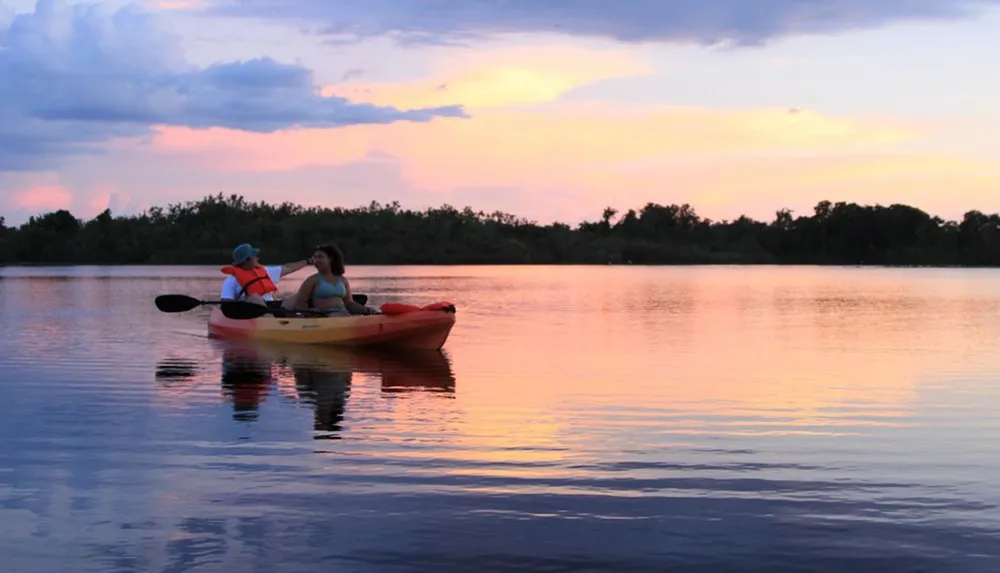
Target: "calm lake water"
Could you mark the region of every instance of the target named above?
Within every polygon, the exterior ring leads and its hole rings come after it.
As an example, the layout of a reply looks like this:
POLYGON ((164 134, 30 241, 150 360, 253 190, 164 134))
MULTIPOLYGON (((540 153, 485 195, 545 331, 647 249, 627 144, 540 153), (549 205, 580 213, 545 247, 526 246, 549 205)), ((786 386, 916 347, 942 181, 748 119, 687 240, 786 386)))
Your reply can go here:
MULTIPOLYGON (((354 290, 370 294, 374 304, 395 300, 418 304, 448 299, 458 306, 458 322, 443 353, 403 354, 225 345, 205 338, 206 309, 167 316, 151 302, 162 292, 217 298, 222 276, 212 267, 0 268, 0 554, 5 572, 620 571, 873 571, 1000 572, 1000 271, 783 267, 351 267, 354 290)), ((302 271, 280 285, 290 293, 308 273, 302 271)))

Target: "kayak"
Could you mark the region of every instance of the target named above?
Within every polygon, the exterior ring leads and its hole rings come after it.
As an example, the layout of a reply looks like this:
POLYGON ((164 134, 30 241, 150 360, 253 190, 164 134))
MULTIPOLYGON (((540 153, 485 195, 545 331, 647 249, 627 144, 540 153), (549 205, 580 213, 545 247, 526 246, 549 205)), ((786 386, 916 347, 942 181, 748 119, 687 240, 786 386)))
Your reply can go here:
POLYGON ((449 305, 429 305, 422 308, 406 305, 395 305, 392 313, 385 312, 390 305, 384 305, 382 314, 323 317, 278 317, 271 315, 243 320, 227 318, 218 306, 212 309, 208 319, 208 332, 210 337, 222 339, 245 339, 302 344, 369 347, 388 347, 437 350, 444 345, 455 323, 456 318, 454 307, 449 305))

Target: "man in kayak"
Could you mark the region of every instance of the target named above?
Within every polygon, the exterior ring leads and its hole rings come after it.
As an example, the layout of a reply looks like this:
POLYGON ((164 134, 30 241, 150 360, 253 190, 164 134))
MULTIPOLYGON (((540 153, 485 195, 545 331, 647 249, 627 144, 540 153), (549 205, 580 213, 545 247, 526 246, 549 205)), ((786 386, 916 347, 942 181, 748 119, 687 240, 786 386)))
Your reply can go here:
MULTIPOLYGON (((221 272, 228 275, 223 283, 220 298, 224 300, 243 300, 263 305, 273 300, 273 294, 278 291, 277 283, 285 276, 312 264, 309 259, 272 266, 262 266, 258 258, 260 250, 247 243, 236 246, 232 253, 232 264, 222 268, 221 272)), ((282 307, 289 308, 295 306, 295 297, 290 297, 282 301, 282 307)))

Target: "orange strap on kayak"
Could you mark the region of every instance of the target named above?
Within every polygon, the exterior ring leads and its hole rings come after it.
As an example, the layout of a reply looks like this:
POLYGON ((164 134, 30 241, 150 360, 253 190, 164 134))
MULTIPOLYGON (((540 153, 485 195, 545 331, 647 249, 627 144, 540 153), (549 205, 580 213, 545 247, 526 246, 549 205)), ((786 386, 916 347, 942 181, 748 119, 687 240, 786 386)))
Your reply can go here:
POLYGON ((396 315, 425 310, 437 310, 454 311, 454 305, 449 302, 438 302, 431 303, 422 307, 416 305, 399 303, 384 303, 380 308, 383 315, 396 315))

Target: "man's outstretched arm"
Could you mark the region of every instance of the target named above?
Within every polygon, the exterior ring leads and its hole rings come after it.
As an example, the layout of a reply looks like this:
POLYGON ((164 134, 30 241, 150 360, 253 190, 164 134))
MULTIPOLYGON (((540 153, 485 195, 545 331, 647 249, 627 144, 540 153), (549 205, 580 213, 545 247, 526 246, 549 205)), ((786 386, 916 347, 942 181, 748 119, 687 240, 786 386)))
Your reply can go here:
POLYGON ((295 272, 303 268, 312 264, 311 259, 305 259, 300 261, 290 262, 286 263, 281 266, 281 273, 282 277, 295 272))

